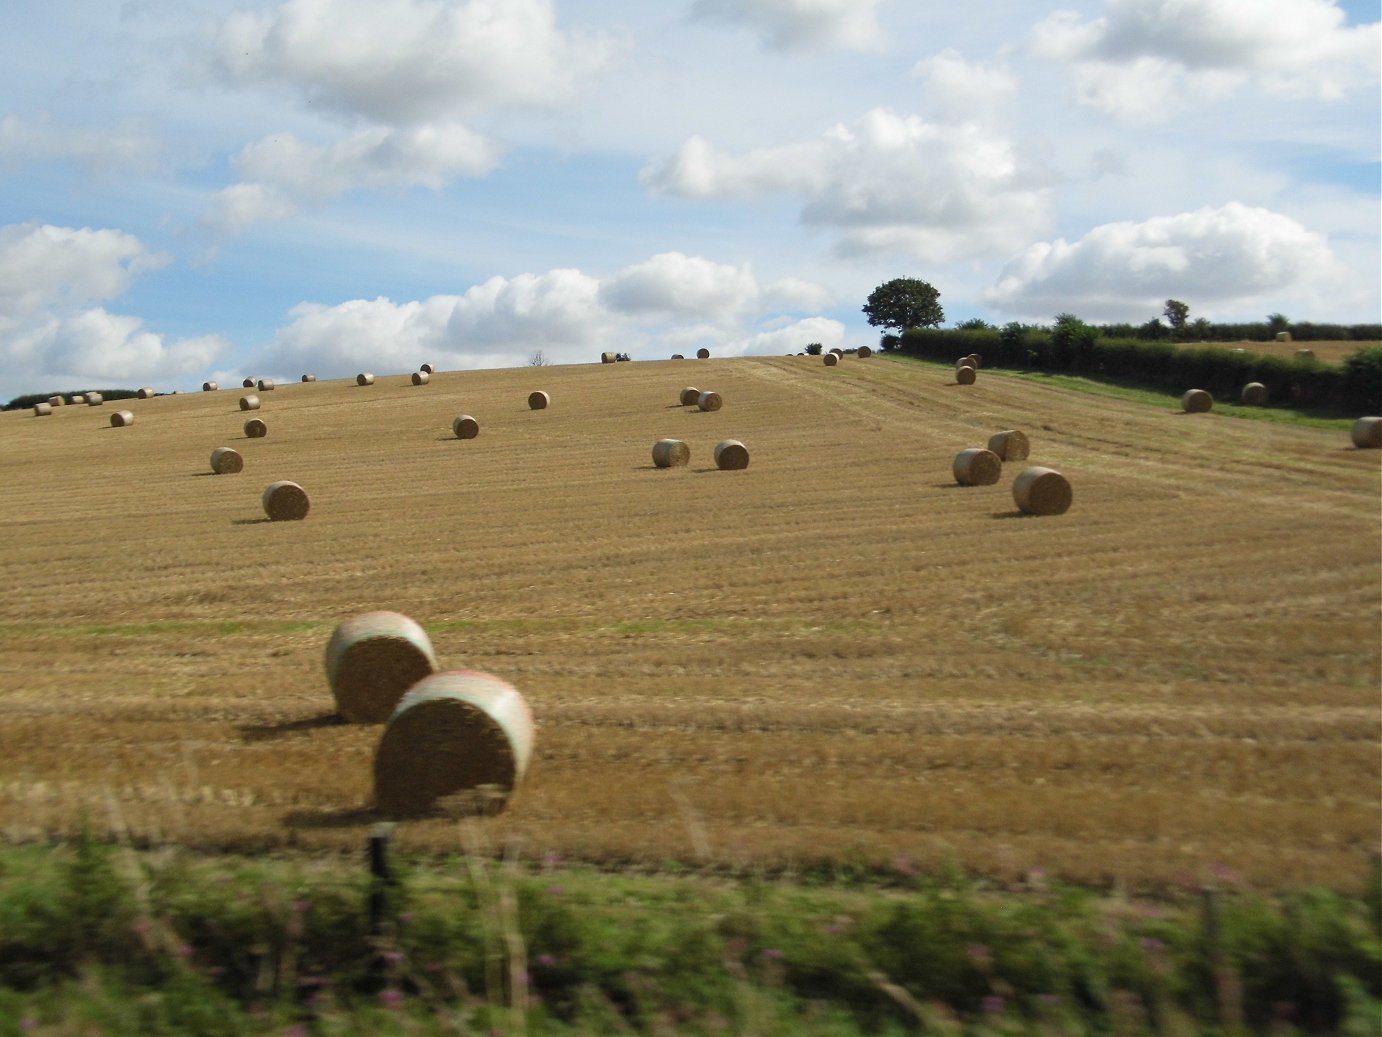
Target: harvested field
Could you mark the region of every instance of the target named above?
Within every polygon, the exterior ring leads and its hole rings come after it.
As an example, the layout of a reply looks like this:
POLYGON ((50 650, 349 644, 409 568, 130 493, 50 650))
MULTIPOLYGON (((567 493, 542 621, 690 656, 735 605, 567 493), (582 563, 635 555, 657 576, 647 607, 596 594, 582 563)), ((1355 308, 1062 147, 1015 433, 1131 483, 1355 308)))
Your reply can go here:
MULTIPOLYGON (((949 861, 1001 878, 1036 868, 1074 880, 1160 886, 1219 879, 1267 889, 1318 883, 1356 892, 1379 837, 1380 526, 1378 453, 1351 447, 1349 423, 1322 430, 1085 396, 993 372, 959 392, 948 367, 878 359, 825 371, 818 358, 703 359, 704 377, 736 405, 712 414, 669 407, 675 361, 545 367, 542 378, 567 406, 535 419, 525 406, 529 369, 434 374, 427 395, 392 377, 361 395, 352 380, 281 384, 274 393, 274 436, 253 444, 255 478, 208 478, 207 456, 237 424, 214 394, 168 395, 139 436, 111 434, 95 421, 33 422, 29 413, 0 413, 0 466, 7 490, 0 531, 9 584, 43 591, 0 600, 1 837, 12 842, 75 833, 83 820, 141 841, 226 849, 358 852, 368 829, 378 728, 337 723, 321 660, 333 628, 361 610, 400 610, 425 627, 443 667, 485 669, 516 686, 537 722, 533 760, 506 812, 485 822, 496 845, 520 839, 524 854, 602 861, 800 869, 816 862, 937 867, 949 861), (1013 427, 1031 435, 1031 464, 1055 467, 1077 485, 1078 505, 1057 520, 1020 516, 1009 484, 956 489, 950 469, 956 451, 1013 427), (258 495, 269 478, 299 481, 313 496, 306 522, 265 522, 258 495), (672 478, 649 463, 648 444, 671 436, 691 445, 693 462, 672 478), (710 462, 712 444, 729 437, 752 445, 753 466, 726 478, 710 462), (486 437, 461 451, 445 430, 462 409, 483 417, 486 437), (107 494, 53 494, 55 481, 143 490, 113 510, 107 494), (92 580, 119 567, 140 579, 92 580)), ((454 823, 425 819, 399 828, 399 848, 456 851, 454 823)))
POLYGON ((1248 352, 1290 359, 1294 358, 1299 349, 1309 349, 1314 353, 1316 360, 1329 365, 1340 364, 1360 348, 1376 347, 1382 344, 1377 342, 1349 340, 1307 341, 1272 341, 1213 342, 1199 343, 1176 343, 1179 349, 1214 349, 1229 350, 1240 348, 1248 352))

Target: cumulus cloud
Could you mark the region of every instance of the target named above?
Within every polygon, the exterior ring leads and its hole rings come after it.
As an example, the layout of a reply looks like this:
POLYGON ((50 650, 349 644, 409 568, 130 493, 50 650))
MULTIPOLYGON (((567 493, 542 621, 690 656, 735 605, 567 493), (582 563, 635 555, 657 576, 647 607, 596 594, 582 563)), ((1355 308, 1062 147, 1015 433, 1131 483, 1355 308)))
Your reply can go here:
POLYGON ((1082 318, 1123 321, 1158 309, 1167 297, 1194 299, 1198 308, 1228 306, 1260 299, 1269 307, 1273 296, 1330 277, 1336 262, 1324 237, 1282 214, 1234 203, 1138 222, 1116 222, 1097 227, 1074 243, 1062 239, 1030 245, 1006 265, 986 301, 1007 312, 1035 318, 1077 308, 1082 318))
POLYGON ((1009 70, 994 65, 969 61, 953 49, 948 48, 917 63, 912 73, 924 82, 928 101, 941 117, 953 122, 979 121, 991 122, 1005 112, 1017 93, 1017 79, 1009 70))
POLYGON ((117 171, 148 172, 157 166, 161 148, 156 134, 132 127, 92 129, 58 126, 46 115, 31 119, 8 115, 0 119, 0 166, 13 166, 54 159, 76 161, 93 173, 107 174, 117 171))
POLYGON ((1057 11, 1035 27, 1030 40, 1036 55, 1070 64, 1077 101, 1122 119, 1161 118, 1187 103, 1227 95, 1251 80, 1271 94, 1332 101, 1377 83, 1382 62, 1382 22, 1348 27, 1344 10, 1327 0, 1107 0, 1104 15, 1087 21, 1071 10, 1057 11))
POLYGON ((733 318, 758 301, 759 286, 748 265, 730 266, 676 252, 661 254, 627 268, 601 285, 601 299, 613 310, 629 313, 655 313, 669 316, 704 317, 708 314, 733 318))
POLYGON ((79 306, 95 301, 112 299, 124 293, 140 273, 166 264, 167 257, 152 252, 135 236, 113 229, 76 229, 43 224, 17 224, 0 227, 0 319, 24 320, 47 308, 79 306))
POLYGON ((552 0, 287 0, 271 11, 236 11, 221 24, 216 42, 216 64, 221 73, 238 84, 259 83, 284 87, 311 103, 388 125, 428 122, 505 105, 553 106, 567 102, 608 63, 617 47, 609 36, 559 30, 552 0))
POLYGON ((1008 136, 977 122, 933 122, 876 108, 850 126, 838 124, 817 140, 755 150, 739 155, 724 154, 700 136, 689 139, 674 155, 648 165, 641 173, 641 182, 650 192, 692 198, 747 198, 782 192, 802 197, 801 221, 836 232, 840 255, 899 254, 933 262, 1007 254, 1045 229, 1050 203, 1042 174, 1024 164, 1008 136))
POLYGON ((844 347, 845 327, 840 321, 823 317, 812 317, 792 322, 784 326, 762 331, 741 339, 730 341, 716 351, 717 355, 739 356, 744 355, 775 355, 801 352, 807 344, 820 343, 826 351, 838 346, 844 347))
POLYGON ((882 38, 876 12, 879 0, 695 0, 692 11, 694 17, 743 24, 755 31, 766 46, 783 51, 811 51, 831 49, 871 50, 880 47, 882 38))

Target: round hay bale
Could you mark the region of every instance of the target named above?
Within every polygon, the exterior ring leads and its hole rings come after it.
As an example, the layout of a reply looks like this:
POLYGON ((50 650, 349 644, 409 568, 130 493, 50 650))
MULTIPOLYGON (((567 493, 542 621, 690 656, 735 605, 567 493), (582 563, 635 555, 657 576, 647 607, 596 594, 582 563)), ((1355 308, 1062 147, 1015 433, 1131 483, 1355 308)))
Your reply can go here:
POLYGON ((202 386, 202 391, 207 392, 211 392, 218 391, 219 387, 217 382, 213 381, 205 381, 202 386))
POLYGON ((507 682, 481 671, 458 670, 433 673, 409 689, 392 713, 378 745, 374 761, 375 804, 380 811, 391 817, 417 816, 442 811, 453 816, 499 814, 522 779, 532 754, 534 726, 531 710, 522 695, 507 682))
POLYGON ((256 384, 256 379, 253 377, 246 377, 242 382, 242 388, 254 388, 256 384))
POLYGON ((1240 402, 1245 405, 1256 406, 1263 406, 1267 404, 1269 395, 1267 387, 1263 383, 1257 382, 1250 382, 1244 385, 1240 393, 1240 402))
POLYGON ((119 410, 111 414, 110 419, 110 427, 126 427, 131 426, 134 422, 135 417, 132 411, 126 410, 119 410))
POLYGON ((269 379, 259 379, 256 384, 258 391, 273 391, 275 388, 275 384, 273 380, 269 379))
POLYGON ((53 407, 51 403, 47 402, 40 402, 33 405, 33 416, 47 416, 53 414, 53 407))
POLYGON ((1209 411, 1212 407, 1214 402, 1212 395, 1207 390, 1197 389, 1191 389, 1182 395, 1182 403, 1183 411, 1187 413, 1200 413, 1209 411))
POLYGON ((679 353, 671 355, 671 359, 676 360, 681 360, 685 359, 684 355, 679 353))
POLYGON ((652 447, 652 458, 655 465, 660 468, 665 468, 688 465, 690 457, 690 450, 688 445, 680 440, 668 438, 659 440, 652 447))
POLYGON ((971 354, 966 359, 970 361, 977 371, 982 365, 982 357, 978 354, 971 354))
POLYGON ((1312 360, 1316 358, 1313 350, 1308 348, 1295 349, 1294 354, 1295 358, 1305 360, 1312 360))
POLYGON ((1354 445, 1359 448, 1377 449, 1382 447, 1382 417, 1370 416, 1357 419, 1351 428, 1351 438, 1354 445))
POLYGON ((368 386, 374 384, 375 376, 371 373, 363 372, 356 375, 356 382, 358 386, 368 386))
POLYGON ((243 457, 238 451, 227 447, 219 447, 212 451, 210 464, 214 474, 226 474, 237 473, 243 470, 243 457))
POLYGON ((48 403, 51 407, 60 407, 65 406, 67 402, 65 398, 60 395, 56 395, 49 398, 48 403))
POLYGON ((246 438, 264 438, 267 434, 267 425, 261 418, 251 418, 245 422, 243 427, 246 438))
POLYGON ((955 366, 957 370, 963 367, 968 367, 978 369, 972 355, 959 358, 955 363, 955 366))
POLYGON ((88 405, 89 401, 86 393, 71 396, 70 403, 73 405, 88 405))
POLYGON ((976 369, 971 366, 960 366, 956 372, 956 383, 963 385, 971 385, 975 383, 976 379, 976 369))
POLYGON ((423 363, 419 369, 420 373, 424 373, 430 375, 436 372, 433 365, 429 363, 423 363))
POLYGON ((997 453, 985 448, 971 448, 961 451, 955 458, 952 465, 954 477, 957 483, 963 486, 991 485, 997 483, 1002 473, 1002 461, 997 453))
POLYGON ((245 411, 256 410, 260 408, 260 401, 257 395, 250 394, 240 398, 239 403, 240 410, 245 411))
POLYGON ((1052 469, 1043 467, 1032 467, 1025 470, 1018 476, 1013 485, 1013 494, 1016 505, 1023 512, 1035 515, 1059 515, 1068 510, 1072 501, 1072 492, 1068 480, 1060 473, 1052 469))
POLYGON ((301 382, 305 383, 314 382, 316 381, 316 375, 311 373, 304 373, 301 377, 301 382))
POLYGON ((682 406, 689 406, 697 404, 701 393, 699 389, 695 387, 688 386, 683 388, 679 395, 679 401, 682 406))
POLYGON ((737 440, 727 439, 717 444, 714 449, 714 459, 717 466, 720 470, 738 470, 747 469, 749 462, 749 453, 743 443, 737 440))
POLYGON ((829 352, 833 353, 839 357, 843 358, 844 354, 844 349, 841 347, 832 347, 829 352))
POLYGON ((306 518, 310 507, 310 502, 305 490, 298 484, 284 479, 270 484, 263 492, 261 500, 264 510, 272 521, 299 520, 306 518))
POLYGON ((698 349, 696 354, 698 359, 706 359, 710 357, 710 352, 707 348, 703 347, 698 349))
POLYGON ((1292 333, 1288 331, 1280 331, 1275 334, 1275 341, 1280 342, 1288 342, 1292 341, 1292 333))
POLYGON ((823 362, 824 366, 837 366, 839 362, 839 356, 833 352, 828 352, 823 355, 823 362))
POLYGON ((859 358, 869 358, 872 354, 872 349, 865 345, 858 347, 856 356, 859 358))
POLYGON ((479 426, 477 421, 473 416, 463 414, 453 420, 453 432, 456 438, 465 440, 476 438, 479 432, 479 426))
POLYGON ((90 406, 99 406, 103 404, 104 400, 102 394, 98 392, 92 391, 85 394, 85 402, 90 406))
POLYGON ((723 402, 721 396, 718 392, 712 391, 702 391, 697 398, 697 406, 700 411, 705 412, 711 412, 720 410, 723 402))
POLYGON ((151 387, 142 387, 137 392, 137 398, 142 400, 147 399, 152 399, 155 395, 155 390, 151 387))
POLYGON ((431 375, 427 372, 420 371, 412 374, 411 381, 414 386, 420 386, 429 384, 431 375))
POLYGON ((539 410, 546 409, 550 402, 550 397, 548 393, 544 391, 534 391, 528 395, 528 405, 531 410, 539 410))
POLYGON ((603 364, 612 364, 616 363, 617 358, 615 353, 606 351, 600 354, 600 362, 603 364))
POLYGON ((325 659, 327 678, 339 713, 350 723, 384 723, 411 686, 440 668, 425 629, 409 617, 393 611, 371 611, 346 620, 337 626, 328 642, 325 659))
POLYGON ((988 449, 997 455, 1003 462, 1027 460, 1030 448, 1028 437, 1020 431, 1014 430, 1006 430, 991 436, 988 442, 988 449))

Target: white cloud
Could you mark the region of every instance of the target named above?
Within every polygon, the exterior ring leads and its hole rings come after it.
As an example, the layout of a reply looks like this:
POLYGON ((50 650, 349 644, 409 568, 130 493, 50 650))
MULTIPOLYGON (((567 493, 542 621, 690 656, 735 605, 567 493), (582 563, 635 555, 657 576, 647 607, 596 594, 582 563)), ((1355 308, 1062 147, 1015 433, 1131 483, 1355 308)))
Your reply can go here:
POLYGON ((616 46, 608 36, 559 30, 552 0, 288 0, 270 12, 238 11, 224 20, 216 43, 219 70, 234 82, 285 85, 308 102, 393 125, 446 119, 503 105, 555 106, 569 101, 611 58, 616 46))
POLYGON ((25 319, 49 307, 77 306, 94 301, 112 299, 124 293, 138 274, 167 263, 166 257, 150 252, 136 237, 114 229, 79 229, 37 224, 16 224, 0 227, 0 318, 25 319))
POLYGON ((837 125, 817 140, 755 150, 738 156, 721 153, 701 137, 690 138, 675 155, 644 168, 640 180, 651 192, 695 198, 748 198, 771 193, 802 195, 801 221, 836 232, 841 255, 898 254, 934 261, 1009 254, 1047 226, 1049 200, 1041 174, 1023 165, 1010 138, 978 123, 936 123, 875 108, 851 126, 837 125))
POLYGON ((229 345, 217 335, 173 340, 146 330, 138 317, 112 314, 99 307, 66 316, 50 318, 14 338, 7 350, 10 363, 28 360, 33 374, 87 385, 104 384, 116 387, 136 387, 134 383, 169 380, 206 369, 229 345))
POLYGON ((1034 27, 1030 42, 1036 55, 1070 64, 1075 95, 1078 102, 1124 120, 1162 119, 1188 104, 1227 96, 1251 80, 1268 93, 1289 97, 1334 101, 1355 90, 1376 86, 1382 64, 1382 24, 1347 26, 1345 12, 1329 0, 1107 0, 1104 15, 1086 22, 1069 10, 1057 11, 1034 27))
POLYGON ((285 192, 275 186, 261 183, 238 183, 217 192, 212 198, 201 218, 202 225, 215 233, 228 234, 237 233, 252 223, 290 219, 298 210, 298 206, 285 192))
POLYGON ((756 31, 766 46, 783 51, 810 51, 832 49, 871 50, 881 47, 882 38, 876 12, 879 0, 695 0, 692 10, 694 17, 740 23, 756 31))
POLYGON ((627 268, 600 286, 601 300, 613 310, 629 313, 661 314, 671 317, 704 317, 710 314, 733 318, 758 301, 759 285, 747 264, 734 267, 675 252, 661 254, 627 268))
POLYGON ((986 300, 1003 311, 1028 317, 1047 317, 1069 309, 1090 320, 1126 320, 1157 311, 1166 298, 1184 298, 1201 311, 1259 300, 1271 309, 1273 298, 1287 291, 1304 291, 1331 276, 1336 263, 1325 238, 1282 214, 1234 203, 1138 222, 1116 222, 1097 227, 1074 243, 1063 239, 1031 245, 1007 264, 986 300))
POLYGON ((924 81, 928 101, 942 118, 955 122, 977 121, 989 123, 1004 113, 1016 94, 1018 85, 1017 79, 1009 70, 997 66, 971 62, 954 50, 948 48, 916 64, 912 73, 924 81))
POLYGON ((0 119, 0 166, 17 166, 31 162, 55 159, 77 161, 93 173, 108 174, 116 171, 147 172, 157 167, 161 150, 157 135, 137 128, 81 129, 55 125, 47 115, 32 119, 22 119, 12 114, 0 119))
POLYGON ((715 354, 728 356, 793 354, 803 351, 806 345, 819 342, 827 351, 837 346, 843 347, 845 338, 845 327, 841 322, 825 317, 810 317, 781 327, 763 331, 745 338, 727 343, 715 354))

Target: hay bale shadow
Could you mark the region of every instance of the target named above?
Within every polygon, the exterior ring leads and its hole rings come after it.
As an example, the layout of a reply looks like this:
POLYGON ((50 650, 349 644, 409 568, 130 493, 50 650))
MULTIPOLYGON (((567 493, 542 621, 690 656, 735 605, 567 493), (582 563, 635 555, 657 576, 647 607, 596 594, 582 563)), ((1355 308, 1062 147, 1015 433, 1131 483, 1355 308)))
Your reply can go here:
POLYGON ((231 520, 231 524, 236 525, 242 525, 263 524, 273 522, 266 515, 265 517, 249 519, 249 518, 231 520))
POLYGON ((334 711, 329 713, 272 724, 251 724, 241 725, 238 729, 241 736, 247 742, 263 741, 295 733, 345 725, 345 719, 334 711))
POLYGON ((991 517, 995 519, 1021 519, 1038 517, 1019 510, 1014 510, 1010 511, 1000 512, 993 513, 991 517))

